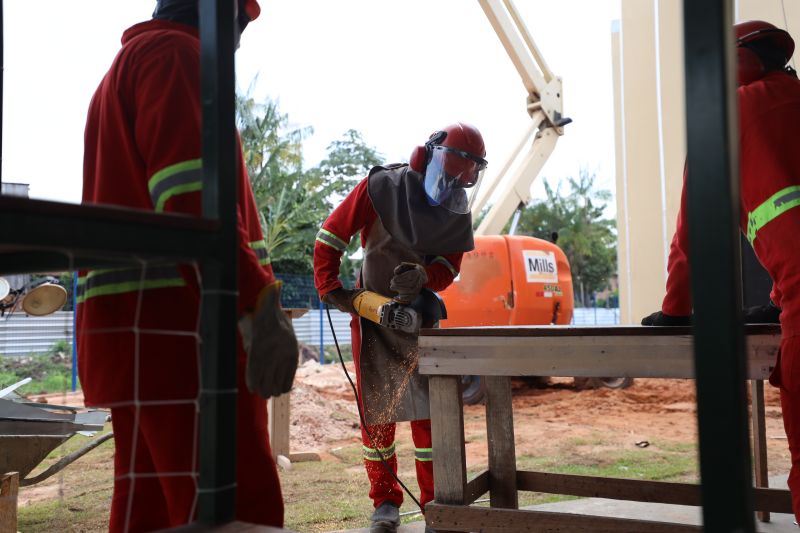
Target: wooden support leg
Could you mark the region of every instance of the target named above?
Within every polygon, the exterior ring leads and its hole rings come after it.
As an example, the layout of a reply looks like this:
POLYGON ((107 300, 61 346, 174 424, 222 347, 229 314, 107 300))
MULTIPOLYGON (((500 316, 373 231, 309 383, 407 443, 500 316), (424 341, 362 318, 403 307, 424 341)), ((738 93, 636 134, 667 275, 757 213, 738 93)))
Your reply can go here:
POLYGON ((17 533, 17 507, 19 480, 19 475, 15 472, 0 475, 0 533, 17 533))
POLYGON ((290 424, 289 417, 290 394, 287 393, 277 397, 273 397, 268 400, 268 428, 273 459, 277 462, 279 456, 284 456, 287 462, 290 455, 290 424))
MULTIPOLYGON (((764 387, 763 380, 751 380, 751 417, 753 441, 754 468, 755 472, 755 487, 767 488, 769 486, 768 473, 765 416, 764 387)), ((765 511, 757 511, 756 516, 762 522, 770 522, 770 513, 765 511)))
MULTIPOLYGON (((460 386, 460 376, 430 376, 429 381, 434 479, 434 498, 436 502, 460 505, 465 505, 466 481, 466 462, 462 396, 460 386)), ((437 533, 449 533, 446 531, 437 529, 437 533)))
POLYGON ((485 380, 487 390, 486 415, 488 446, 490 505, 494 507, 513 509, 518 509, 518 498, 516 476, 516 463, 511 389, 510 378, 506 377, 486 376, 485 380))

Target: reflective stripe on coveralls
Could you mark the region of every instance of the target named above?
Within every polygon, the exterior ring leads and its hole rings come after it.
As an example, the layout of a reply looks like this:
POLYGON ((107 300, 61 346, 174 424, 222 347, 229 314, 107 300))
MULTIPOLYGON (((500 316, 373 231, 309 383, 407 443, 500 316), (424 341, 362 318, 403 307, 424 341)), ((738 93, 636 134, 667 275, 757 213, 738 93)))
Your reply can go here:
POLYGON ((389 447, 376 449, 374 448, 370 448, 362 444, 363 449, 363 453, 364 459, 371 461, 381 461, 381 454, 383 457, 383 459, 388 459, 395 455, 395 443, 393 442, 389 447))
POLYGON ((202 159, 193 159, 169 166, 155 173, 148 181, 148 187, 155 212, 163 212, 165 204, 171 197, 189 192, 201 191, 203 186, 202 159))
POLYGON ((430 262, 433 264, 438 263, 444 265, 451 272, 454 277, 458 276, 459 272, 455 268, 445 257, 441 256, 437 256, 430 262))
POLYGON ((418 461, 432 461, 433 457, 432 456, 432 448, 415 448, 415 459, 418 461))
POLYGON ((791 209, 800 205, 800 186, 790 186, 779 191, 748 214, 747 238, 752 245, 757 235, 757 232, 768 223, 782 214, 791 209))
POLYGON ((261 266, 268 266, 271 262, 268 253, 266 242, 262 238, 262 240, 250 242, 248 245, 255 253, 261 266))
POLYGON ((82 303, 93 297, 139 291, 140 290, 170 287, 182 287, 186 285, 185 281, 176 267, 172 266, 157 266, 144 269, 138 268, 104 269, 93 270, 78 278, 76 298, 77 303, 82 303))
POLYGON ((349 244, 339 237, 332 233, 324 229, 320 229, 315 239, 323 244, 324 244, 333 248, 338 251, 343 252, 349 244))

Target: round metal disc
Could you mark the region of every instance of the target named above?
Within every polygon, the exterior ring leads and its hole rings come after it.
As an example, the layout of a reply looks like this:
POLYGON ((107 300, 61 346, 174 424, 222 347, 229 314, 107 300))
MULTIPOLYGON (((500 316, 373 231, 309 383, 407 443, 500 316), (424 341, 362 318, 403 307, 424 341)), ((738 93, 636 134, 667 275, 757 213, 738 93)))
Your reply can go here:
POLYGON ((49 283, 45 283, 28 292, 25 296, 22 302, 22 308, 27 314, 35 316, 42 316, 50 314, 62 308, 66 302, 67 296, 67 291, 59 285, 49 283))

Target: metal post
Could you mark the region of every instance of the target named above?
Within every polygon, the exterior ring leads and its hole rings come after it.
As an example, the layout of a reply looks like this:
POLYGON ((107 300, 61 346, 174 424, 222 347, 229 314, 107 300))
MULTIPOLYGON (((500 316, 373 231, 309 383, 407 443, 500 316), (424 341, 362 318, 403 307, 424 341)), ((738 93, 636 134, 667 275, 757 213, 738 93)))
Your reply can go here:
POLYGON ((77 301, 78 273, 77 271, 73 273, 72 307, 73 315, 72 349, 72 355, 71 388, 72 392, 75 392, 77 388, 77 368, 78 364, 77 355, 77 337, 76 333, 77 329, 77 301))
POLYGON ((319 344, 319 363, 323 366, 325 362, 324 345, 324 304, 320 298, 319 307, 320 311, 319 316, 320 321, 319 324, 320 339, 319 344))
POLYGON ((2 140, 3 108, 4 84, 4 32, 3 9, 3 2, 0 0, 0 189, 2 182, 2 149, 3 145, 2 140))
POLYGON ((733 21, 731 0, 683 0, 684 19, 688 169, 688 211, 693 307, 694 343, 704 530, 718 532, 755 532, 752 496, 751 463, 748 435, 743 328, 741 318, 741 268, 738 229, 739 207, 738 142, 737 102, 734 81, 733 21))
POLYGON ((203 105, 203 191, 202 200, 204 217, 219 220, 219 226, 212 259, 202 263, 203 288, 201 325, 202 331, 200 415, 200 455, 197 517, 201 523, 212 525, 231 522, 235 515, 236 483, 236 440, 237 360, 235 356, 237 305, 237 254, 238 244, 237 221, 237 152, 235 118, 234 29, 234 0, 200 0, 201 94, 203 105))

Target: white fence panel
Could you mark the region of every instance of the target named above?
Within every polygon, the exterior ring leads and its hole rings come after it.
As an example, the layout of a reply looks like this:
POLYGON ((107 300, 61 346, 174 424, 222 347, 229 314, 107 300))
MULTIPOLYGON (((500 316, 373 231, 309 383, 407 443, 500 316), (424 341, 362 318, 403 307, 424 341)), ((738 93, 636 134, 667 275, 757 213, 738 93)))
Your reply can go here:
POLYGON ((18 312, 0 317, 0 356, 24 356, 48 352, 56 342, 65 341, 70 344, 72 343, 73 315, 72 311, 59 311, 50 315, 41 317, 29 316, 22 312, 18 312))

